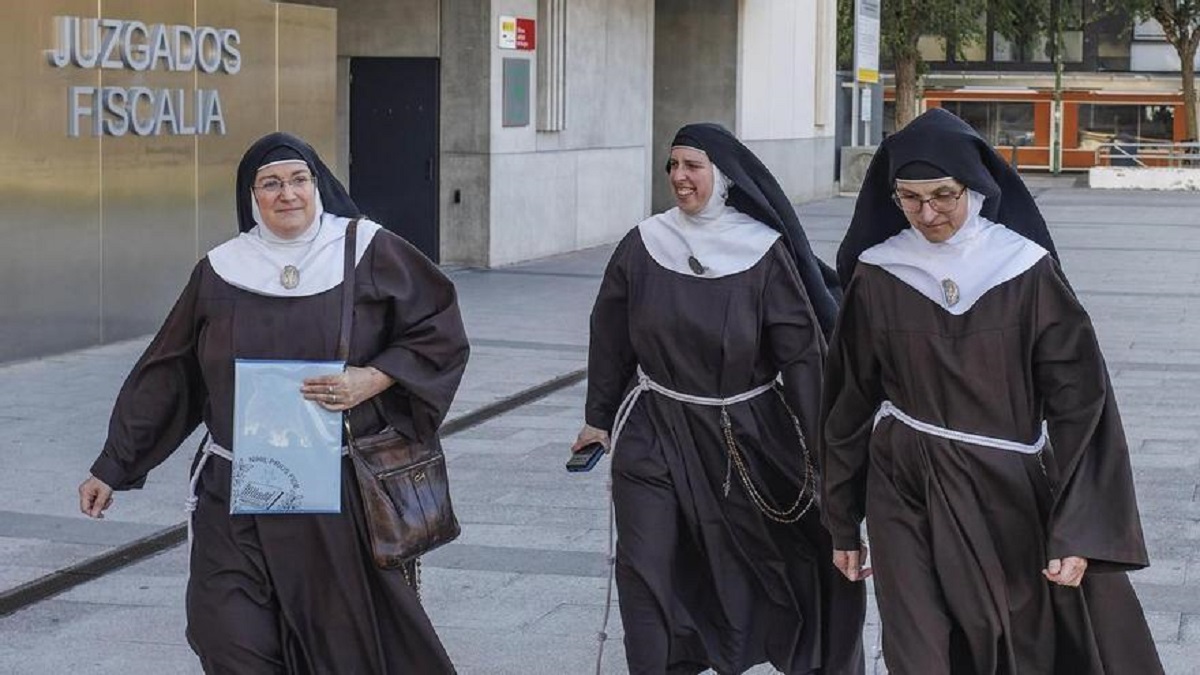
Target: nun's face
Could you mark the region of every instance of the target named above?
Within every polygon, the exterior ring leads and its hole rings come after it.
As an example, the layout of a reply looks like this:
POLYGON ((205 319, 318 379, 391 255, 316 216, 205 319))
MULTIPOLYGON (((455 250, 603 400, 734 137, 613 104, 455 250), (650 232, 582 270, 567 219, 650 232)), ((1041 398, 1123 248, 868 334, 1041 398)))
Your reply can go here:
POLYGON ((696 149, 683 147, 672 148, 667 166, 669 176, 677 205, 685 214, 694 215, 700 212, 706 205, 713 191, 714 176, 712 164, 705 153, 696 149))
POLYGON ((299 160, 271 165, 258 171, 254 182, 253 193, 265 226, 279 238, 292 239, 304 233, 315 218, 316 201, 314 197, 316 186, 311 170, 305 162, 299 160))
POLYGON ((966 187, 952 177, 936 181, 912 181, 896 180, 895 185, 895 199, 911 226, 919 232, 930 242, 939 243, 947 241, 965 224, 968 214, 968 201, 965 197, 966 187))

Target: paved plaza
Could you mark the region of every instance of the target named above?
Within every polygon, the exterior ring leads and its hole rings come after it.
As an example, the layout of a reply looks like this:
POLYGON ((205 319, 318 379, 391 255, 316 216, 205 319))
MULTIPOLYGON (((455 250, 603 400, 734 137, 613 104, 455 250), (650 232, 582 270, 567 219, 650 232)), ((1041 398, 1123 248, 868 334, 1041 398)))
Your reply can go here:
MULTIPOLYGON (((1129 438, 1152 567, 1132 575, 1169 674, 1200 673, 1200 280, 1200 195, 1183 193, 1105 192, 1076 187, 1073 178, 1034 177, 1028 180, 1048 220, 1069 278, 1097 324, 1129 438)), ((455 505, 464 527, 461 539, 426 558, 422 599, 461 674, 592 673, 604 607, 608 537, 606 461, 590 474, 568 475, 561 466, 582 419, 585 385, 575 384, 450 436, 446 441, 455 505)), ((176 453, 139 491, 119 494, 105 521, 90 522, 77 512, 75 489, 101 445, 114 394, 146 340, 139 340, 0 367, 0 586, 1 593, 181 523, 190 447, 176 453)), ((185 544, 178 546, 0 618, 0 674, 115 673, 200 673, 199 665, 184 639, 183 595, 187 569, 185 544)), ((498 270, 453 269, 474 350, 452 420, 582 368, 586 365, 587 317, 610 247, 605 247, 498 270)), ((842 197, 803 205, 800 214, 819 255, 830 262, 849 219, 854 200, 842 197)), ((621 674, 624 670, 619 617, 614 607, 604 671, 621 674)), ((877 621, 872 610, 866 638, 869 655, 875 643, 877 621)))

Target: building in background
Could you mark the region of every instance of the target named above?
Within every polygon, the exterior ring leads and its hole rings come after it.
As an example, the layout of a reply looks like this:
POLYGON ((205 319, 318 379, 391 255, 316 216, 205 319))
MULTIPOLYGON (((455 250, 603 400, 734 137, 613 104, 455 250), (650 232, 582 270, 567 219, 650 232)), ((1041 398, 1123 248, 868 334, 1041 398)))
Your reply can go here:
MULTIPOLYGON (((1098 164, 1098 152, 1106 143, 1190 141, 1185 122, 1178 56, 1164 38, 1161 27, 1153 21, 1132 26, 1129 16, 1103 16, 1086 0, 1060 0, 1065 12, 1064 73, 1062 80, 1062 129, 1060 167, 1079 171, 1098 164)), ((1054 67, 1047 53, 1045 36, 1022 50, 997 33, 985 15, 985 43, 957 46, 937 36, 926 36, 920 45, 929 70, 924 79, 924 106, 945 108, 965 119, 1004 155, 1024 169, 1050 169, 1051 164, 1055 80, 1054 67)), ((894 129, 893 90, 886 90, 885 135, 894 129)))
POLYGON ((12 122, 0 130, 0 361, 42 355, 145 334, 158 326, 197 258, 236 232, 232 193, 236 163, 251 140, 275 128, 300 133, 326 157, 366 213, 443 263, 493 267, 615 241, 649 213, 672 203, 662 169, 674 130, 688 121, 717 121, 729 127, 767 163, 794 201, 830 196, 834 191, 835 0, 308 0, 286 4, 260 0, 46 0, 18 3, 0 30, 0 77, 10 94, 0 101, 0 115, 12 122), (77 39, 83 51, 82 65, 68 53, 77 39), (221 99, 219 120, 213 117, 211 91, 221 99))

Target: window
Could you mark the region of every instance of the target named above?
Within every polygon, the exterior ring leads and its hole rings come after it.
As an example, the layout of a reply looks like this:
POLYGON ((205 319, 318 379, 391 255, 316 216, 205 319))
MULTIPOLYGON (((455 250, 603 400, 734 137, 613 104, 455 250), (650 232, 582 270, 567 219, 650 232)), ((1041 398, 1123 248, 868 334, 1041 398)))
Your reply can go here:
POLYGON ((1034 105, 1029 102, 947 101, 942 104, 945 109, 957 115, 973 127, 992 146, 1032 145, 1034 138, 1034 105))
POLYGON ((1174 137, 1174 109, 1171 105, 1105 104, 1081 104, 1078 113, 1079 143, 1081 149, 1093 149, 1103 143, 1126 141, 1171 141, 1174 137))

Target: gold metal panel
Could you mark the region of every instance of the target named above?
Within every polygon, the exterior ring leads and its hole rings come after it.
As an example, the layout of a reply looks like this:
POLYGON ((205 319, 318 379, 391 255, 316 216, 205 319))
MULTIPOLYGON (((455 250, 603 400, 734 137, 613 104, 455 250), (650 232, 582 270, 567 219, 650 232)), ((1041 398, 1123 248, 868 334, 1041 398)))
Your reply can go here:
POLYGON ((266 0, 41 0, 11 4, 0 30, 0 80, 12 95, 0 99, 0 242, 0 360, 43 354, 155 331, 183 285, 196 259, 237 232, 233 190, 236 166, 248 144, 280 125, 307 138, 327 159, 335 157, 336 11, 276 4, 266 0), (239 32, 240 67, 236 73, 207 73, 197 69, 135 69, 119 62, 124 45, 117 39, 109 67, 55 66, 57 16, 134 21, 149 25, 232 28, 239 32), (156 135, 139 134, 129 127, 153 118, 150 108, 165 102, 144 97, 133 122, 116 113, 129 107, 126 99, 111 107, 106 91, 174 93, 173 106, 185 130, 168 124, 156 135), (209 133, 199 119, 196 89, 218 93, 226 134, 209 133), (277 87, 281 66, 289 82, 285 88, 277 87), (67 131, 72 117, 78 122, 72 135, 67 131), (284 34, 282 51, 276 36, 284 34))
POLYGON ((202 256, 213 247, 237 234, 234 186, 237 165, 248 146, 261 136, 275 130, 275 5, 264 0, 198 0, 196 23, 200 25, 217 26, 236 26, 240 33, 241 67, 237 74, 200 74, 198 80, 200 88, 219 89, 227 127, 227 134, 200 137, 198 157, 198 255, 202 256))
MULTIPOLYGON (((102 135, 103 263, 103 317, 105 342, 155 332, 178 295, 196 259, 196 162, 196 136, 168 133, 169 126, 156 135, 139 135, 131 129, 122 136, 102 135)), ((101 16, 107 19, 135 19, 149 25, 194 25, 194 3, 190 0, 100 0, 101 16)), ((195 83, 194 71, 167 71, 159 60, 159 67, 139 72, 131 68, 103 69, 101 79, 105 87, 184 90, 186 102, 195 83)), ((131 119, 130 126, 151 118, 153 106, 142 101, 131 119)), ((185 119, 196 120, 195 111, 188 104, 182 106, 185 119)))
POLYGON ((100 278, 99 143, 96 139, 67 137, 67 101, 71 86, 97 86, 97 72, 51 66, 46 51, 54 49, 54 15, 96 16, 96 0, 44 0, 37 2, 6 3, 4 21, 0 23, 0 79, 6 91, 0 102, 0 243, 0 361, 94 344, 100 337, 100 278))
POLYGON ((336 164, 336 77, 337 73, 336 10, 300 5, 278 4, 279 49, 278 72, 279 129, 293 133, 307 140, 328 164, 336 164))

